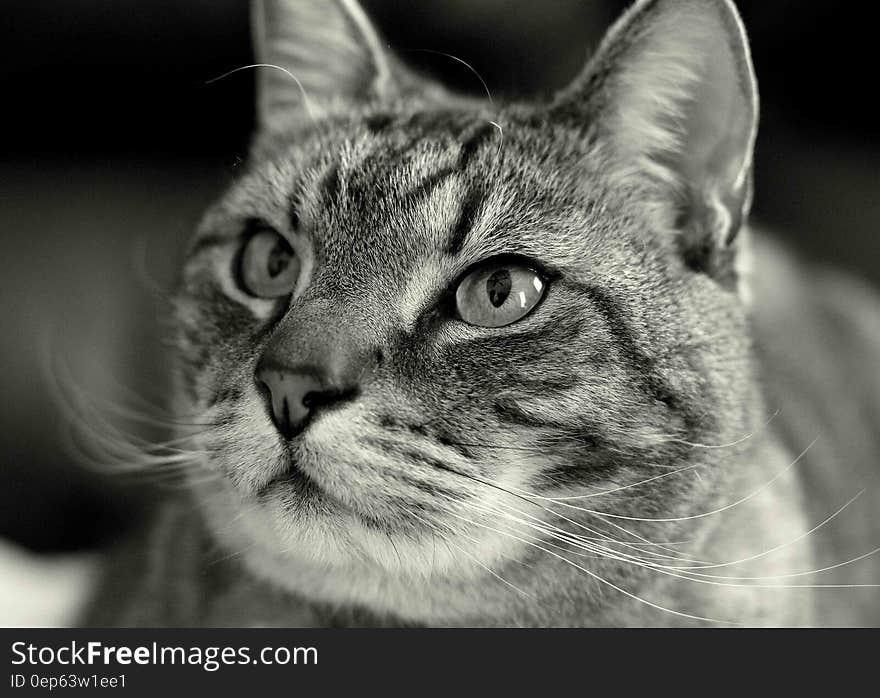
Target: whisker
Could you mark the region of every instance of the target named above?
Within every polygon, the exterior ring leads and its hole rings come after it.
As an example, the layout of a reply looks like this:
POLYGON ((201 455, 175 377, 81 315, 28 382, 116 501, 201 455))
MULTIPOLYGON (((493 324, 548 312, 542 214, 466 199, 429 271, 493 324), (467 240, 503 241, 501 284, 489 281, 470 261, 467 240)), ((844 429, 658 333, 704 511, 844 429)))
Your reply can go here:
POLYGON ((282 72, 295 82, 301 94, 303 100, 303 104, 309 117, 313 122, 317 121, 315 113, 313 109, 309 98, 304 87, 300 81, 295 75, 285 68, 278 65, 266 63, 255 63, 232 69, 214 78, 204 81, 206 85, 212 84, 229 76, 238 72, 250 69, 265 68, 277 70, 282 72))
MULTIPOLYGON (((760 577, 728 577, 685 572, 675 572, 676 568, 655 563, 649 560, 640 559, 624 554, 618 554, 612 551, 591 545, 585 545, 575 535, 574 539, 566 535, 561 535, 512 516, 512 520, 530 527, 565 543, 587 550, 595 554, 586 554, 574 552, 560 546, 544 541, 548 545, 582 557, 610 559, 639 566, 654 572, 689 582, 736 588, 781 589, 807 588, 811 589, 880 588, 880 584, 798 584, 736 583, 743 581, 771 579, 777 579, 814 574, 851 564, 879 552, 879 548, 849 560, 822 569, 788 575, 783 575, 760 577)), ((494 513, 508 516, 505 512, 489 509, 494 513)))
MULTIPOLYGON (((689 446, 694 449, 705 449, 709 450, 730 448, 740 444, 755 436, 757 432, 751 432, 736 440, 722 444, 705 444, 690 442, 686 440, 674 438, 669 439, 669 443, 676 443, 689 446)), ((778 408, 763 425, 762 430, 770 425, 778 415, 780 411, 778 408)))
MULTIPOLYGON (((853 558, 822 568, 789 574, 748 577, 713 575, 693 571, 735 564, 739 561, 724 564, 686 567, 664 564, 642 557, 615 551, 558 528, 534 523, 537 518, 513 508, 514 512, 534 520, 526 521, 496 508, 482 507, 482 510, 503 516, 565 543, 587 551, 593 554, 585 555, 565 549, 565 551, 582 557, 605 558, 639 566, 649 570, 689 582, 740 588, 759 588, 763 589, 786 588, 842 589, 847 588, 880 588, 880 584, 780 584, 756 583, 764 580, 785 579, 818 574, 852 564, 880 552, 880 547, 853 558)), ((820 528, 838 515, 862 494, 863 490, 817 526, 792 541, 742 560, 747 561, 766 555, 809 535, 820 528)), ((548 545, 560 548, 545 540, 548 545)))
POLYGON ((217 477, 203 465, 208 452, 194 447, 193 439, 209 430, 204 429, 175 438, 160 441, 150 440, 123 427, 110 417, 117 417, 132 422, 169 429, 171 421, 141 413, 95 395, 76 383, 69 369, 59 354, 52 354, 49 341, 42 345, 42 367, 47 387, 62 416, 62 423, 59 433, 64 448, 74 459, 88 469, 106 475, 142 478, 157 483, 171 483, 183 485, 181 475, 188 474, 191 483, 196 482, 196 473, 206 478, 217 477))
POLYGON ((205 567, 212 567, 222 562, 230 560, 243 555, 257 546, 255 541, 239 549, 232 551, 217 558, 209 560, 205 563, 205 567))
POLYGON ((484 90, 490 104, 494 106, 494 101, 487 84, 483 78, 475 68, 469 63, 460 58, 448 53, 442 51, 420 48, 418 49, 402 49, 401 51, 405 53, 416 52, 426 53, 443 56, 457 62, 465 67, 478 79, 484 90))
MULTIPOLYGON (((478 477, 450 467, 447 470, 460 476, 483 485, 494 488, 502 492, 561 518, 576 526, 596 535, 608 538, 607 534, 594 530, 579 522, 574 521, 557 512, 513 491, 478 477)), ((629 531, 613 521, 603 521, 607 524, 644 543, 654 543, 633 532, 629 531)), ((666 550, 681 559, 676 550, 666 550)), ((631 545, 623 541, 615 541, 621 545, 631 545)), ((559 503, 564 506, 581 509, 564 503, 559 503)), ((662 548, 662 544, 657 544, 657 548, 662 548)))
POLYGON ((147 246, 145 236, 141 235, 133 240, 131 251, 131 259, 132 267, 136 277, 150 295, 170 305, 173 301, 172 293, 161 285, 149 271, 147 265, 147 246))
MULTIPOLYGON (((216 422, 194 421, 183 421, 179 419, 142 412, 118 403, 106 397, 97 395, 76 382, 70 368, 63 360, 60 354, 51 355, 43 357, 42 366, 45 381, 56 404, 63 405, 83 404, 86 400, 91 404, 100 403, 106 411, 112 412, 123 418, 146 425, 164 428, 197 427, 210 427, 217 426, 216 422)), ((114 388, 128 393, 131 398, 144 404, 148 410, 155 412, 162 411, 157 406, 153 405, 121 383, 114 381, 114 388)), ((204 414, 192 415, 193 419, 203 419, 204 414)), ((98 414, 96 407, 93 411, 98 414)))
POLYGON ((555 502, 559 502, 603 496, 642 486, 667 477, 698 468, 698 465, 690 465, 676 470, 664 473, 633 483, 606 490, 601 491, 588 494, 559 497, 546 497, 530 493, 520 490, 525 496, 555 502))
POLYGON ((859 498, 866 490, 863 489, 855 495, 829 516, 821 522, 809 530, 786 542, 757 554, 738 560, 722 563, 709 564, 704 566, 698 566, 691 569, 713 569, 721 567, 727 567, 752 561, 768 555, 778 551, 796 543, 808 537, 826 525, 834 519, 859 498))
POLYGON ((581 571, 602 584, 640 603, 666 613, 692 620, 716 624, 743 625, 742 623, 716 619, 690 614, 665 607, 650 601, 631 592, 611 582, 600 575, 582 566, 555 552, 521 537, 471 520, 450 511, 451 515, 461 519, 467 523, 488 529, 501 535, 505 535, 537 549, 581 571))
MULTIPOLYGON (((476 564, 502 583, 526 597, 534 600, 534 596, 526 592, 510 582, 486 565, 481 562, 463 548, 462 547, 447 539, 446 542, 456 548, 476 564)), ((407 510, 408 514, 419 520, 439 534, 439 530, 432 524, 412 511, 407 510)))
MULTIPOLYGON (((575 543, 580 546, 585 544, 589 545, 590 549, 600 553, 605 557, 611 557, 622 560, 644 560, 646 555, 654 558, 680 561, 688 559, 681 556, 672 556, 650 551, 644 551, 638 548, 634 549, 637 554, 614 550, 602 544, 621 545, 630 549, 636 545, 612 539, 590 539, 578 534, 572 533, 508 505, 504 505, 510 509, 537 522, 542 529, 548 529, 557 535, 563 536, 565 540, 575 543)), ((579 522, 559 516, 575 526, 581 527, 579 522)))
POLYGON ((718 514, 731 509, 752 499, 766 489, 786 473, 799 462, 820 438, 816 437, 791 463, 754 491, 740 499, 727 505, 711 511, 682 517, 662 518, 655 518, 635 517, 592 510, 560 502, 559 504, 604 518, 608 518, 644 522, 678 522, 702 518, 718 514))
MULTIPOLYGON (((841 568, 855 563, 868 558, 880 552, 880 547, 872 550, 852 558, 821 568, 799 572, 776 575, 750 576, 740 576, 710 575, 688 571, 684 573, 687 575, 715 579, 736 580, 741 581, 794 578, 815 575, 841 568)), ((862 585, 871 587, 876 586, 880 587, 880 584, 862 585)))
POLYGON ((498 148, 495 155, 495 162, 497 162, 502 150, 504 142, 504 132, 502 126, 498 122, 494 121, 488 122, 498 130, 500 136, 500 140, 498 148))

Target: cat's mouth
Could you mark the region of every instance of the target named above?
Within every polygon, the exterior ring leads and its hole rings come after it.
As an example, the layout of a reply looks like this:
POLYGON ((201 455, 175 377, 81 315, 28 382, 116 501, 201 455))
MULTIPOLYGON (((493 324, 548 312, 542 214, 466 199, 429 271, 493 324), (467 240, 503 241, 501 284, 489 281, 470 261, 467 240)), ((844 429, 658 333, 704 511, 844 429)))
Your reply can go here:
POLYGON ((301 503, 308 502, 311 507, 316 505, 320 508, 328 508, 336 511, 343 510, 348 512, 352 511, 341 500, 319 484, 316 478, 309 474, 296 455, 295 449, 288 448, 283 471, 271 477, 256 490, 254 497, 259 502, 264 503, 278 496, 283 496, 285 500, 301 503))
POLYGON ((254 496, 259 500, 264 500, 271 494, 281 489, 303 497, 315 496, 323 492, 317 484, 298 464, 292 453, 287 456, 287 466, 284 471, 274 476, 259 487, 254 496))

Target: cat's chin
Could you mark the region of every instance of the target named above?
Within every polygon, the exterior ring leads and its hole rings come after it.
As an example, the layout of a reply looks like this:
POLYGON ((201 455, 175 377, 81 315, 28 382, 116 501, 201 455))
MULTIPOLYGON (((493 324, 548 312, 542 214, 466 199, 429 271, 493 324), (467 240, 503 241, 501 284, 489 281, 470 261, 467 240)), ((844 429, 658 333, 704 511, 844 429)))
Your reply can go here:
POLYGON ((386 575, 410 579, 426 579, 438 576, 470 576, 473 572, 471 564, 463 565, 461 556, 447 546, 438 546, 418 536, 404 536, 391 525, 352 508, 329 493, 301 469, 293 468, 274 478, 262 487, 258 496, 242 494, 230 484, 214 480, 195 487, 197 499, 209 529, 221 546, 233 553, 244 553, 245 559, 259 558, 264 568, 272 558, 279 568, 292 570, 305 567, 322 570, 327 574, 348 574, 353 570, 367 566, 386 575))
POLYGON ((291 460, 286 469, 273 477, 259 487, 254 496, 257 501, 266 501, 276 497, 294 498, 298 501, 313 503, 319 499, 325 506, 330 506, 332 501, 332 506, 342 506, 338 501, 334 500, 325 492, 317 484, 295 461, 291 460))
MULTIPOLYGON (((403 594, 422 589, 461 584, 486 575, 494 566, 519 558, 528 530, 518 536, 502 535, 492 530, 503 525, 489 517, 483 525, 466 526, 463 520, 475 517, 474 511, 495 508, 501 489, 459 488, 455 497, 440 497, 430 483, 437 480, 432 471, 424 473, 424 484, 404 464, 362 446, 375 427, 353 409, 328 414, 295 439, 282 443, 263 421, 243 421, 218 444, 211 444, 215 460, 205 467, 219 476, 191 483, 208 529, 219 545, 256 573, 293 592, 313 597, 326 587, 335 589, 332 600, 368 603, 370 585, 376 588, 377 604, 385 589, 396 588, 403 594)), ((516 526, 508 521, 504 529, 516 526)), ((519 481, 505 484, 523 486, 519 481)))
POLYGON ((289 479, 279 476, 265 490, 261 499, 242 495, 230 482, 216 481, 195 491, 208 531, 217 544, 255 576, 303 598, 338 605, 351 604, 421 622, 438 622, 450 615, 472 616, 478 609, 477 590, 483 588, 488 569, 503 560, 517 559, 523 550, 512 548, 510 538, 497 538, 488 534, 481 540, 463 538, 443 544, 428 530, 421 535, 381 527, 332 497, 302 473, 291 473, 289 479))

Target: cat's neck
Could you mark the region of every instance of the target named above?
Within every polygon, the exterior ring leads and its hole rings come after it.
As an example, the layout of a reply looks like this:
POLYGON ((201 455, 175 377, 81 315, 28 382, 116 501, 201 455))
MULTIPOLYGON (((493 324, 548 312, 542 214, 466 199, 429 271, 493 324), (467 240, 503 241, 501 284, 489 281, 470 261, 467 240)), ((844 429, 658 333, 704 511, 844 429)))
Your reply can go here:
MULTIPOLYGON (((816 568, 810 521, 807 517, 798 462, 800 454, 788 452, 772 434, 767 434, 740 464, 742 468, 725 498, 724 511, 705 517, 702 527, 702 537, 695 556, 710 563, 703 569, 695 569, 701 582, 689 582, 667 577, 662 587, 668 605, 682 610, 699 609, 699 615, 751 626, 805 626, 815 624, 814 590, 806 587, 811 580, 807 575, 796 576, 816 568)), ((671 618, 657 618, 657 624, 670 625, 671 618)))

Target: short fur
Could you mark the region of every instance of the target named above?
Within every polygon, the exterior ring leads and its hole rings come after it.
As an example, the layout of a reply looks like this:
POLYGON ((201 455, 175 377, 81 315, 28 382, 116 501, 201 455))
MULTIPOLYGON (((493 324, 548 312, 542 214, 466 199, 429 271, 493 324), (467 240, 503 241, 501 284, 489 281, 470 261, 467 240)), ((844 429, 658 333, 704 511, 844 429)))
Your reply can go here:
POLYGON ((880 581, 870 560, 826 574, 807 574, 878 547, 876 467, 880 382, 880 304, 871 291, 807 267, 756 235, 751 273, 743 272, 758 102, 745 35, 731 1, 641 0, 616 24, 579 79, 548 104, 495 104, 454 95, 402 68, 350 0, 269 0, 256 4, 260 67, 259 128, 246 171, 201 222, 176 297, 176 415, 206 424, 190 441, 203 455, 190 475, 189 495, 169 502, 153 527, 116 560, 89 622, 130 625, 467 625, 870 624, 880 620, 876 589, 807 588, 815 584, 880 581), (269 350, 305 361, 337 360, 357 373, 358 397, 316 418, 302 434, 288 441, 276 431, 254 378, 255 364, 269 350), (537 309, 518 323, 492 330, 468 325, 448 314, 447 295, 463 272, 481 260, 503 254, 533 259, 547 272, 549 291, 537 309), (246 230, 257 223, 285 234, 304 266, 293 296, 278 301, 255 300, 239 288, 232 270, 246 230), (827 526, 809 531, 864 487, 870 491, 827 526))

